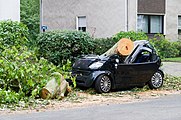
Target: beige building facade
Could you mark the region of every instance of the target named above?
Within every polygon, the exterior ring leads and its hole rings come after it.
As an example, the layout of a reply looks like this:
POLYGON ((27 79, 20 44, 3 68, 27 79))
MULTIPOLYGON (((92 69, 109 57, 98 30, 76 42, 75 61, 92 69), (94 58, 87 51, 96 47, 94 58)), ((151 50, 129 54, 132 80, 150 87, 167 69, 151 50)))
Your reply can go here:
POLYGON ((80 26, 86 27, 86 31, 90 33, 92 36, 97 37, 110 37, 116 33, 120 31, 135 30, 136 28, 136 12, 137 8, 136 3, 137 1, 128 2, 127 0, 43 0, 42 7, 42 24, 43 26, 47 26, 48 30, 63 29, 73 30, 77 29, 78 31, 78 27, 82 27, 80 26))
POLYGON ((16 21, 20 21, 20 0, 0 0, 0 21, 3 20, 9 20, 16 21))
POLYGON ((165 33, 166 37, 172 40, 173 41, 178 40, 176 39, 181 39, 181 6, 180 8, 181 4, 181 0, 165 0, 167 1, 166 6, 165 22, 165 33))
POLYGON ((181 0, 41 0, 41 26, 45 31, 61 29, 62 30, 80 30, 88 32, 91 36, 99 38, 111 37, 120 31, 142 31, 148 34, 148 36, 152 37, 158 33, 164 34, 168 38, 172 40, 177 40, 181 31, 181 8, 179 7, 181 4, 181 0))

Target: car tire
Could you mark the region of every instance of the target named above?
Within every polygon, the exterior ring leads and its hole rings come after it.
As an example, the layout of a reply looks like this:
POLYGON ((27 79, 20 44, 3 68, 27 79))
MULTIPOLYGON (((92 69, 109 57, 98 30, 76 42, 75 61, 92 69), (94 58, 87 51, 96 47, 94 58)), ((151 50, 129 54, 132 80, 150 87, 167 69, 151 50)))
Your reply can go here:
POLYGON ((162 87, 163 83, 163 78, 164 76, 162 72, 160 71, 158 71, 155 73, 154 74, 151 78, 151 79, 148 83, 149 88, 152 89, 157 89, 161 87, 162 87))
POLYGON ((110 77, 106 75, 101 75, 99 76, 98 76, 95 82, 95 89, 97 93, 106 93, 110 92, 112 85, 112 83, 110 77))

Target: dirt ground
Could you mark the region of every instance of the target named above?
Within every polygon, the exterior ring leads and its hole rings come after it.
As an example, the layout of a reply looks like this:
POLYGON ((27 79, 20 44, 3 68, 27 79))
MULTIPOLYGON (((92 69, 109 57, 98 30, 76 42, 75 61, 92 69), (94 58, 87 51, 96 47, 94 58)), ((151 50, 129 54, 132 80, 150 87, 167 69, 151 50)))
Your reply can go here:
POLYGON ((34 108, 29 108, 25 110, 19 110, 15 111, 9 110, 2 110, 0 111, 0 115, 15 114, 28 114, 34 112, 42 112, 56 110, 72 109, 77 108, 92 106, 98 106, 96 105, 102 106, 100 105, 119 104, 124 104, 136 102, 147 101, 152 99, 156 99, 160 97, 172 94, 181 94, 181 91, 175 91, 157 90, 147 90, 149 91, 139 92, 130 92, 130 95, 129 93, 123 94, 125 92, 115 92, 104 94, 90 94, 83 92, 75 92, 74 94, 76 97, 76 99, 72 100, 67 100, 67 98, 65 98, 62 100, 51 100, 47 101, 50 103, 47 105, 41 106, 34 108))

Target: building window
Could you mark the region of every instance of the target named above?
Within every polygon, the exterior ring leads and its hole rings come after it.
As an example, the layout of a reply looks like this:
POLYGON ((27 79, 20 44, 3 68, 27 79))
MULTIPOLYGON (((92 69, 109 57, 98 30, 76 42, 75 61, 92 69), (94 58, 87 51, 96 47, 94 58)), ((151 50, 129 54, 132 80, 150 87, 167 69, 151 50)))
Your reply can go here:
POLYGON ((142 31, 146 33, 151 34, 159 33, 163 34, 163 23, 164 23, 163 19, 163 15, 138 15, 137 18, 137 29, 138 31, 142 31))
POLYGON ((181 35, 181 16, 178 16, 178 34, 181 35))
POLYGON ((76 29, 80 31, 86 32, 86 16, 78 16, 77 18, 76 25, 76 29))

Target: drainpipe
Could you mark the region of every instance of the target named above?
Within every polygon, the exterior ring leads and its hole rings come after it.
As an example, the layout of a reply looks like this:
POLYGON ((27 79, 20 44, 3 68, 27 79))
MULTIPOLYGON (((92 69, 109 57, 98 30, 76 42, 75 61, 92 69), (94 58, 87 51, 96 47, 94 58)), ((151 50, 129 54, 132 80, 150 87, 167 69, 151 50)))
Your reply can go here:
POLYGON ((129 21, 127 20, 129 19, 128 16, 129 18, 128 13, 129 12, 128 9, 129 9, 128 6, 129 5, 128 0, 125 0, 125 30, 127 33, 128 29, 129 26, 128 25, 129 21))
POLYGON ((42 8, 43 10, 42 4, 42 0, 40 0, 40 32, 42 32, 42 27, 41 29, 42 25, 43 17, 43 13, 41 12, 43 12, 42 8))

